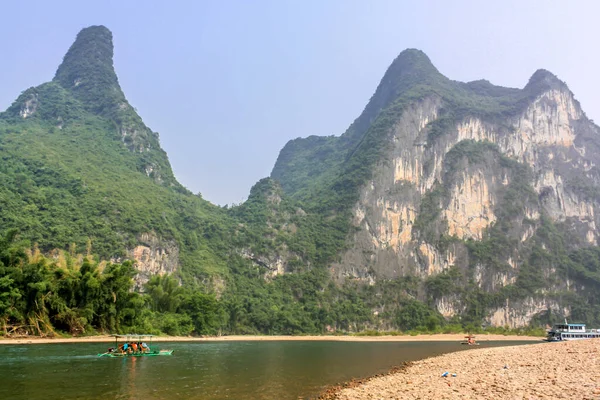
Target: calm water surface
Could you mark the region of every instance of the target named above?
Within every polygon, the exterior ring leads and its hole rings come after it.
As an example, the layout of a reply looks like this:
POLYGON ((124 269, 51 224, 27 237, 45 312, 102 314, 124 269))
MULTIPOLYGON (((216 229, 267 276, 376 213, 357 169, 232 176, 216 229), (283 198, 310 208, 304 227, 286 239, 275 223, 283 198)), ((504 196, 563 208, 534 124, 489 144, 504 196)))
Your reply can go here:
MULTIPOLYGON (((454 342, 307 342, 274 341, 270 342, 233 342, 161 343, 159 347, 175 349, 173 356, 117 359, 105 357, 100 358, 95 354, 106 351, 108 343, 53 344, 45 345, 0 345, 0 399, 211 399, 233 399, 237 400, 256 399, 308 399, 316 397, 326 386, 356 378, 369 376, 386 371, 404 361, 420 359, 434 355, 468 349, 454 342)), ((478 347, 524 344, 523 342, 487 342, 478 347)))

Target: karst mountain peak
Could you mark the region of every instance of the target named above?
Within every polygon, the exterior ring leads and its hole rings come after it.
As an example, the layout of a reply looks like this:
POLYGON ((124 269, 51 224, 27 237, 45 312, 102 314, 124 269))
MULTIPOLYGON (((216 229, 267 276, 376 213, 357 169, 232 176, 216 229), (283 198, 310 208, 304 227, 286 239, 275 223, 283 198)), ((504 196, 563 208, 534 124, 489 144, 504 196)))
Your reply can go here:
POLYGON ((502 87, 494 84, 486 79, 480 79, 464 83, 457 81, 453 81, 451 77, 447 77, 437 69, 435 65, 424 51, 414 48, 407 48, 399 53, 387 69, 378 86, 373 98, 378 97, 378 92, 401 94, 399 89, 406 89, 413 85, 423 84, 426 85, 440 85, 442 86, 451 82, 456 84, 467 85, 475 87, 480 86, 484 86, 509 90, 525 90, 530 92, 535 90, 537 94, 552 89, 569 90, 567 84, 550 71, 546 69, 541 68, 535 71, 530 77, 526 86, 520 89, 502 87))
POLYGON ((545 69, 538 69, 533 73, 524 89, 526 91, 530 91, 539 94, 547 91, 554 90, 562 91, 568 93, 572 94, 566 83, 558 78, 555 74, 545 69))
POLYGON ((111 31, 103 25, 97 25, 82 29, 65 55, 61 64, 58 68, 53 80, 61 84, 64 88, 72 90, 76 93, 86 92, 90 94, 99 95, 98 90, 103 92, 107 89, 122 93, 113 65, 113 43, 111 31))
POLYGON ((183 189, 174 176, 165 152, 161 149, 157 133, 148 128, 136 111, 127 100, 121 88, 113 63, 113 37, 111 31, 103 25, 85 27, 77 35, 75 40, 66 53, 52 81, 28 89, 22 93, 6 112, 0 115, 4 118, 22 122, 36 120, 61 130, 79 125, 86 120, 89 125, 93 122, 89 119, 98 118, 111 126, 110 135, 100 140, 111 139, 119 142, 133 154, 133 158, 138 159, 137 170, 146 174, 160 184, 183 189))

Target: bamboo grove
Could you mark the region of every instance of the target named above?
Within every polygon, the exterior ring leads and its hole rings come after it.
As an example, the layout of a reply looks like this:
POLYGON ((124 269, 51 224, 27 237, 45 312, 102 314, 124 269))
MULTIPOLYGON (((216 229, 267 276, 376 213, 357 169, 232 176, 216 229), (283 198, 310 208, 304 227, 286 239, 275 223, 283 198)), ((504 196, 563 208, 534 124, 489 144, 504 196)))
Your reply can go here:
POLYGON ((170 276, 152 278, 145 287, 147 294, 133 291, 133 276, 137 273, 131 261, 120 263, 97 262, 91 255, 81 255, 71 251, 55 251, 49 256, 43 256, 36 247, 28 249, 24 243, 19 242, 15 231, 11 231, 0 238, 0 334, 37 335, 44 336, 65 333, 73 335, 83 335, 101 332, 131 332, 138 331, 174 334, 214 334, 219 324, 219 309, 215 296, 188 292, 180 287, 177 280, 170 276))

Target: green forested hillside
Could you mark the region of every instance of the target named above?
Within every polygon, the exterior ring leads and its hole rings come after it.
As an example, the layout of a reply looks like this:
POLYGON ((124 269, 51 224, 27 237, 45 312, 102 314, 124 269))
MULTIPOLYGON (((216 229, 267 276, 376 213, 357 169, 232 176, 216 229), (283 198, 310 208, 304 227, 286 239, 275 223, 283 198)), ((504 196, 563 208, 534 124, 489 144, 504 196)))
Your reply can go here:
MULTIPOLYGON (((120 89, 112 64, 112 35, 105 27, 91 27, 83 30, 67 54, 53 81, 24 91, 0 117, 0 230, 7 235, 2 251, 21 255, 3 259, 1 296, 4 306, 0 310, 3 332, 13 327, 38 333, 48 333, 54 330, 76 333, 100 331, 152 329, 173 334, 241 333, 245 332, 282 333, 322 332, 326 324, 336 324, 337 318, 327 311, 338 291, 332 286, 327 294, 322 293, 329 283, 325 266, 335 255, 333 242, 343 240, 345 231, 332 238, 324 228, 326 221, 304 212, 299 205, 284 197, 276 207, 268 198, 276 188, 269 179, 257 184, 248 201, 241 206, 229 209, 213 205, 183 188, 174 178, 166 155, 158 143, 158 136, 145 126, 120 89), (127 294, 127 304, 109 300, 132 289, 133 267, 126 262, 102 269, 107 261, 126 259, 128 251, 140 243, 140 235, 148 232, 177 245, 179 266, 175 277, 154 278, 144 287, 145 295, 127 294), (287 271, 295 274, 265 279, 267 269, 244 253, 270 254, 283 249, 291 259, 287 271), (84 295, 88 274, 94 275, 94 285, 102 285, 116 269, 125 271, 119 287, 84 295), (74 261, 77 254, 86 254, 85 260, 65 262, 57 255, 67 252, 74 261), (37 292, 31 292, 33 279, 21 272, 25 269, 36 276, 37 292), (108 316, 105 307, 110 307, 128 317, 108 316), (35 248, 47 255, 25 256, 35 248), (61 289, 68 284, 71 292, 61 289)), ((365 315, 344 317, 348 320, 365 319, 365 315)))
MULTIPOLYGON (((20 251, 35 246, 47 254, 55 249, 68 249, 72 252, 92 254, 96 260, 124 259, 127 250, 137 245, 141 234, 151 231, 164 240, 173 240, 179 247, 180 278, 190 287, 198 287, 198 283, 212 276, 228 276, 226 257, 232 245, 225 240, 231 235, 233 224, 226 211, 190 193, 175 181, 166 155, 159 145, 157 135, 147 128, 123 95, 112 66, 112 35, 105 27, 92 27, 83 30, 67 54, 53 81, 25 91, 0 118, 0 224, 2 231, 14 230, 18 234, 20 251)), ((123 330, 119 326, 106 324, 87 318, 87 328, 123 330)), ((20 302, 13 307, 21 313, 13 321, 26 322, 28 313, 20 302)), ((56 277, 53 271, 55 260, 47 259, 50 271, 47 275, 56 277)), ((60 329, 59 321, 49 314, 54 325, 60 329)), ((131 289, 131 282, 127 281, 125 290, 131 289)), ((48 293, 55 293, 49 286, 48 293)))
POLYGON ((204 235, 224 236, 230 225, 224 211, 185 190, 175 181, 166 155, 159 146, 157 136, 146 127, 122 94, 112 67, 112 43, 110 31, 103 27, 92 27, 83 30, 67 54, 53 81, 25 91, 6 112, 0 114, 0 155, 4 161, 0 165, 1 218, 4 229, 17 228, 20 236, 38 244, 43 249, 66 248, 74 242, 81 251, 91 240, 92 252, 104 259, 125 256, 125 248, 131 248, 137 241, 137 236, 144 232, 154 232, 166 239, 173 239, 182 244, 182 260, 188 265, 204 265, 207 271, 224 271, 223 257, 215 255, 223 250, 217 240, 207 241, 197 240, 204 235), (136 143, 136 149, 130 148, 130 141, 136 143))
MULTIPOLYGON (((1 219, 4 227, 19 229, 20 235, 38 244, 42 249, 65 248, 74 243, 82 250, 90 239, 93 252, 105 259, 124 255, 124 250, 136 243, 136 236, 143 232, 154 231, 166 238, 172 238, 182 243, 191 243, 184 255, 192 260, 196 258, 216 269, 221 262, 214 254, 219 248, 210 249, 206 246, 215 242, 198 242, 197 235, 202 235, 204 229, 214 231, 216 226, 224 230, 229 229, 225 214, 220 208, 177 188, 168 188, 157 184, 153 179, 139 172, 139 161, 114 136, 114 127, 110 122, 82 111, 76 121, 71 121, 59 129, 44 120, 29 119, 16 123, 7 123, 0 127, 0 143, 3 162, 0 166, 1 219)), ((42 103, 46 99, 40 96, 42 103)))

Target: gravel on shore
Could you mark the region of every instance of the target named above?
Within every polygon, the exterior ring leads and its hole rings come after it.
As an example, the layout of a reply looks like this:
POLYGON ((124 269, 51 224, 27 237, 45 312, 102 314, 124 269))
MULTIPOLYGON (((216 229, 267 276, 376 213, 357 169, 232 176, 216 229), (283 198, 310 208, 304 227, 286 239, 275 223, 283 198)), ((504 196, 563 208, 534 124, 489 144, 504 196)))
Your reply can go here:
POLYGON ((577 399, 600 399, 600 338, 576 341, 476 349, 447 354, 411 363, 405 368, 393 373, 367 380, 363 384, 342 389, 323 398, 330 398, 338 400, 387 399, 577 399))

